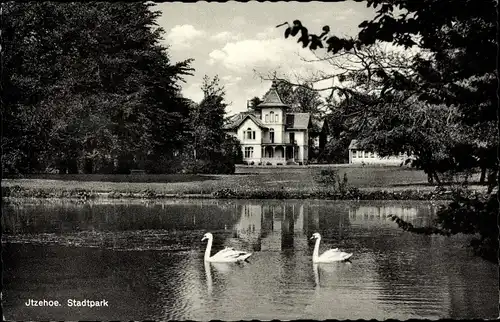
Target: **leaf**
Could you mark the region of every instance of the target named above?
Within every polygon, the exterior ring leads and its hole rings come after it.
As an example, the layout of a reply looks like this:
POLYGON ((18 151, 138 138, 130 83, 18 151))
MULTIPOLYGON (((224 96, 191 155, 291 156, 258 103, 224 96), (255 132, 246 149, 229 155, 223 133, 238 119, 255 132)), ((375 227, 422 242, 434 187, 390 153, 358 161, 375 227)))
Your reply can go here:
POLYGON ((303 48, 307 47, 307 46, 309 43, 310 42, 308 36, 307 38, 301 37, 300 37, 297 42, 300 43, 298 42, 302 42, 303 44, 303 48))
POLYGON ((289 27, 285 30, 284 36, 285 34, 285 38, 288 38, 290 34, 292 29, 289 27))
POLYGON ((366 20, 362 22, 357 26, 360 28, 364 28, 368 26, 369 24, 370 23, 366 20))
POLYGON ((293 23, 293 27, 291 31, 291 36, 293 36, 297 35, 298 32, 303 28, 301 22, 298 20, 294 20, 293 23))

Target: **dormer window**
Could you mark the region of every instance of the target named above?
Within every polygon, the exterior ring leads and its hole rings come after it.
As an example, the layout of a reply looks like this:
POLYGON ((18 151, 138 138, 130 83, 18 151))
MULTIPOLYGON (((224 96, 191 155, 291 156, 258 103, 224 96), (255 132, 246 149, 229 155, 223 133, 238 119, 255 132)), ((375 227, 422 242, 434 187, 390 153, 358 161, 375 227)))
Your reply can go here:
POLYGON ((274 122, 275 118, 274 120, 274 113, 272 110, 270 113, 270 121, 271 123, 274 122))

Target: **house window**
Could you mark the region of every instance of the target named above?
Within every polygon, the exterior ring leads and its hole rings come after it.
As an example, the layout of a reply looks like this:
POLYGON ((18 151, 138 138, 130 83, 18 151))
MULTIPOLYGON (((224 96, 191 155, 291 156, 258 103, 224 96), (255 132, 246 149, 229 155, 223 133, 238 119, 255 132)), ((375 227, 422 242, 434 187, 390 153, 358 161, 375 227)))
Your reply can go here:
POLYGON ((255 131, 251 131, 253 130, 250 128, 248 128, 246 132, 246 139, 251 139, 249 140, 254 139, 255 141, 255 131))
POLYGON ((371 154, 371 158, 375 158, 375 152, 374 152, 372 153, 371 154))
POLYGON ((244 152, 244 157, 247 158, 252 158, 253 156, 253 147, 245 147, 244 152))
POLYGON ((268 123, 269 121, 269 114, 266 114, 265 117, 265 122, 268 123))
POLYGON ((274 143, 274 138, 275 136, 274 137, 275 132, 274 134, 274 129, 270 129, 269 138, 270 136, 270 143, 274 143))
POLYGON ((270 158, 274 158, 274 149, 270 149, 269 152, 269 156, 270 158))
POLYGON ((353 158, 357 158, 357 151, 355 150, 352 151, 352 156, 353 158))
POLYGON ((361 158, 361 151, 356 151, 356 156, 357 158, 361 158))
POLYGON ((289 136, 290 143, 294 144, 295 142, 295 133, 290 133, 289 136))
POLYGON ((278 123, 279 121, 279 114, 276 114, 275 117, 275 122, 278 123))
POLYGON ((270 121, 271 123, 274 122, 274 112, 272 111, 268 114, 270 114, 270 121))

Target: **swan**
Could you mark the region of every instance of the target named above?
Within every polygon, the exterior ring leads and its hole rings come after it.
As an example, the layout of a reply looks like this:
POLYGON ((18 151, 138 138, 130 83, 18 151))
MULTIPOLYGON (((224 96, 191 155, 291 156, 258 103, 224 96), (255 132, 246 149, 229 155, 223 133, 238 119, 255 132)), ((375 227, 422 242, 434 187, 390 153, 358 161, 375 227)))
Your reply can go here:
POLYGON ((233 248, 227 247, 212 256, 210 256, 211 249, 213 241, 213 236, 211 233, 207 233, 203 236, 202 241, 208 239, 207 247, 205 251, 204 260, 210 262, 239 262, 245 260, 253 254, 251 253, 236 250, 233 248))
POLYGON ((352 253, 348 253, 341 251, 337 248, 328 250, 324 252, 320 257, 319 254, 319 246, 321 238, 320 233, 314 233, 310 239, 316 239, 312 260, 313 260, 313 263, 329 263, 339 261, 344 261, 348 259, 352 256, 352 253))

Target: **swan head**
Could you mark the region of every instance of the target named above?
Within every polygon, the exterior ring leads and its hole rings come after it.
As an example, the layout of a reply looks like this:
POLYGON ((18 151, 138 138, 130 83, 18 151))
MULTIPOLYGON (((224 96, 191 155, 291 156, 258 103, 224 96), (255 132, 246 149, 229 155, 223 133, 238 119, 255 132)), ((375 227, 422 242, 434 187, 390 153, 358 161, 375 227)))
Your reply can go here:
POLYGON ((317 239, 321 238, 320 234, 318 233, 314 233, 310 239, 317 239))
POLYGON ((204 240, 213 238, 213 235, 210 233, 206 233, 201 240, 201 241, 205 241, 204 240))

